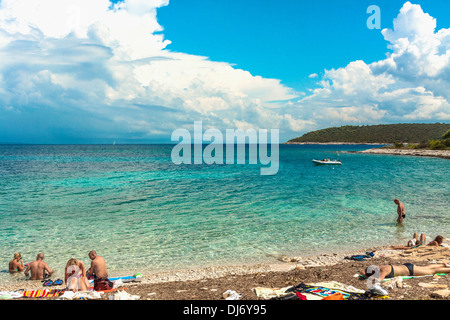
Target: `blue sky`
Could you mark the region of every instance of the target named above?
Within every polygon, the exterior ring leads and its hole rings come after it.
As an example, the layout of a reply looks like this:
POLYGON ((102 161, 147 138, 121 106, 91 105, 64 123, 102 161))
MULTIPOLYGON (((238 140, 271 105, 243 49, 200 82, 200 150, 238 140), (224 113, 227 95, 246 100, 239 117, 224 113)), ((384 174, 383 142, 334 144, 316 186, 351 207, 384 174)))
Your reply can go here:
POLYGON ((416 1, 379 0, 312 1, 198 0, 129 0, 110 2, 106 0, 89 1, 85 0, 0 0, 0 143, 109 143, 114 140, 118 143, 170 142, 171 133, 178 128, 191 129, 194 121, 203 121, 204 128, 231 129, 280 129, 280 139, 285 141, 312 130, 333 126, 415 122, 450 122, 450 2, 430 0, 416 1), (371 4, 380 7, 381 29, 368 29, 366 23, 370 15, 366 11, 371 4))
MULTIPOLYGON (((392 28, 392 23, 405 1, 387 0, 339 0, 306 1, 302 0, 259 1, 249 0, 171 0, 169 5, 158 10, 158 20, 164 28, 164 36, 173 42, 167 49, 198 55, 206 55, 212 60, 229 62, 254 74, 265 77, 281 79, 283 83, 298 90, 304 90, 315 84, 307 77, 311 74, 319 73, 326 69, 336 68, 347 65, 349 62, 360 59, 369 63, 385 58, 386 43, 379 29, 368 29, 365 24, 370 15, 366 13, 368 7, 374 4, 379 6, 381 11, 381 28, 392 28)), ((450 26, 450 3, 446 1, 429 0, 412 2, 420 3, 423 9, 437 19, 439 29, 450 26)))
POLYGON ((160 22, 165 28, 164 34, 173 42, 168 48, 197 55, 206 55, 213 60, 234 63, 238 67, 248 70, 253 74, 265 77, 281 79, 283 83, 301 90, 314 83, 307 76, 327 69, 345 65, 354 60, 359 59, 373 61, 384 57, 384 41, 380 32, 369 30, 366 26, 368 1, 250 1, 228 1, 224 0, 212 1, 204 0, 184 1, 176 0, 170 2, 169 6, 160 9, 158 16, 160 22))

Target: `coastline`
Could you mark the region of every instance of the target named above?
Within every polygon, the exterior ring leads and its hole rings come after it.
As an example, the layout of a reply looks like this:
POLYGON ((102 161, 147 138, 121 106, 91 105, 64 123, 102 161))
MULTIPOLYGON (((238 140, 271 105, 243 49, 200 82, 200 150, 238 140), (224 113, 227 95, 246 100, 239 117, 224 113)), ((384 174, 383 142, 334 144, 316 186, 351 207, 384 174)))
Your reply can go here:
POLYGON ((294 142, 288 141, 281 144, 286 145, 390 145, 393 143, 368 143, 348 142, 294 142))
POLYGON ((356 153, 377 154, 393 155, 408 156, 434 157, 440 158, 450 159, 450 150, 438 150, 416 149, 389 149, 377 148, 368 149, 363 151, 359 151, 356 153))
MULTIPOLYGON (((357 153, 378 154, 391 155, 412 156, 433 157, 446 159, 450 159, 450 150, 441 150, 419 149, 395 149, 381 148, 377 147, 361 151, 347 151, 350 153, 357 153)), ((392 143, 367 143, 345 142, 288 142, 290 141, 281 144, 286 145, 369 145, 367 146, 376 145, 392 145, 392 143)))

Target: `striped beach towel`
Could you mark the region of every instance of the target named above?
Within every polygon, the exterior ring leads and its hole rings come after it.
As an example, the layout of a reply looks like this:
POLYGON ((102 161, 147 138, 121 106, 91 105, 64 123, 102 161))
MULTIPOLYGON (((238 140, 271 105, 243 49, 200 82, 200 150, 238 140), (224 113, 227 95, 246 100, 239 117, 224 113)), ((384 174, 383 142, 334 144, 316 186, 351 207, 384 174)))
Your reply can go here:
POLYGON ((64 293, 65 291, 65 289, 53 289, 47 290, 49 289, 45 289, 41 290, 28 290, 23 292, 23 297, 34 298, 55 297, 59 297, 59 295, 64 293))
POLYGON ((322 286, 309 285, 302 283, 285 291, 288 292, 294 292, 296 295, 298 291, 301 294, 305 293, 314 294, 324 298, 334 294, 338 293, 342 295, 342 300, 364 300, 369 299, 365 293, 353 292, 348 292, 343 290, 331 288, 322 287, 322 286))

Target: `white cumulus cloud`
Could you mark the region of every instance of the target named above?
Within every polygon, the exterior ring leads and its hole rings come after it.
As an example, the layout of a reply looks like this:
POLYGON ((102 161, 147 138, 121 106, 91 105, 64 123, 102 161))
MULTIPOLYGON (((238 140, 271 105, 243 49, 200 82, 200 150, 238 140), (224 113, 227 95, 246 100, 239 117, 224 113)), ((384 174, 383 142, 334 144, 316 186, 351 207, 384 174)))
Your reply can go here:
POLYGON ((393 29, 383 29, 382 33, 387 43, 387 58, 368 64, 363 61, 353 61, 346 66, 336 69, 326 70, 317 88, 308 96, 299 101, 297 106, 306 118, 315 119, 318 127, 347 124, 368 124, 425 121, 450 121, 450 29, 436 30, 436 20, 422 10, 421 6, 406 2, 393 22, 393 29))
POLYGON ((0 129, 0 135, 18 139, 21 135, 39 135, 50 140, 62 132, 53 130, 56 122, 73 136, 91 134, 106 138, 120 136, 139 138, 150 138, 156 133, 170 137, 171 131, 180 126, 193 125, 194 121, 202 120, 223 129, 230 122, 251 122, 256 128, 273 124, 272 117, 277 116, 271 102, 296 98, 296 93, 276 79, 269 79, 253 75, 245 70, 237 69, 228 63, 211 61, 207 58, 168 50, 169 40, 164 39, 163 29, 157 20, 157 9, 168 4, 169 0, 126 0, 113 5, 109 0, 1 0, 0 5, 0 86, 0 120, 6 124, 0 129), (32 124, 39 113, 40 125, 32 124))

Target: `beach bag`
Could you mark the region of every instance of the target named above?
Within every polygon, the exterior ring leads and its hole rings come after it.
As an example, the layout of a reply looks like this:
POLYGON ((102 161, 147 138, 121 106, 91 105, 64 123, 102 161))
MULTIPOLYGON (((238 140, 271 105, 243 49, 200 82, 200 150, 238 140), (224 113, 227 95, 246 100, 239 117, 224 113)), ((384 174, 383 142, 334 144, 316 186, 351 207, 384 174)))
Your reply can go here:
POLYGON ((94 290, 97 291, 105 291, 113 289, 114 283, 105 277, 103 277, 101 278, 94 279, 94 290))

